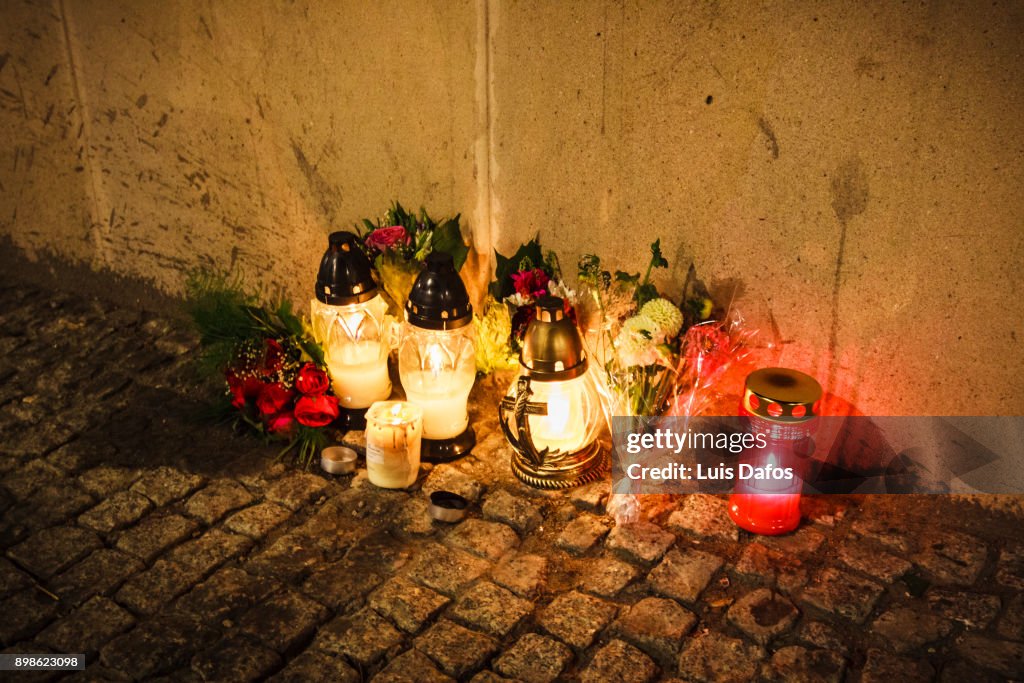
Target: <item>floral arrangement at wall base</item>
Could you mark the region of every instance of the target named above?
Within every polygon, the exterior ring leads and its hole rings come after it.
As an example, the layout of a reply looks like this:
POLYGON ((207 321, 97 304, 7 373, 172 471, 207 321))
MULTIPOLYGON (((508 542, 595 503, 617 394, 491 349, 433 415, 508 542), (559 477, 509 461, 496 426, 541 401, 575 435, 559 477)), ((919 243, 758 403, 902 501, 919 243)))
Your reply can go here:
POLYGON ((222 395, 212 408, 215 416, 231 423, 238 429, 284 445, 279 456, 294 454, 301 465, 308 466, 329 442, 328 430, 339 415, 338 400, 332 393, 322 350, 313 340, 306 322, 293 313, 290 302, 283 301, 272 307, 260 305, 257 297, 247 292, 237 278, 205 273, 193 276, 187 284, 186 308, 200 336, 201 352, 199 367, 206 375, 222 383, 222 395))

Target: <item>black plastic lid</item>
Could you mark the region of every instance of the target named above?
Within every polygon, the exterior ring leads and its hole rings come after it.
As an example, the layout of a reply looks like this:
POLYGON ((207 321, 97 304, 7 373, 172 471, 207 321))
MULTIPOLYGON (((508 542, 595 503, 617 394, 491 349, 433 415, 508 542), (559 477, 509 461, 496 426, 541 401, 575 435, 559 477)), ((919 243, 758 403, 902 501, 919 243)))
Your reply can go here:
POLYGON ((442 252, 431 252, 427 257, 422 270, 415 281, 405 306, 407 320, 414 326, 434 330, 448 330, 462 327, 472 322, 472 308, 466 288, 454 267, 452 255, 442 252))
POLYGON ((318 272, 315 291, 315 296, 320 302, 331 305, 347 305, 365 302, 377 295, 377 288, 372 276, 372 268, 369 259, 362 250, 359 238, 351 232, 339 231, 329 234, 329 245, 322 258, 318 272))

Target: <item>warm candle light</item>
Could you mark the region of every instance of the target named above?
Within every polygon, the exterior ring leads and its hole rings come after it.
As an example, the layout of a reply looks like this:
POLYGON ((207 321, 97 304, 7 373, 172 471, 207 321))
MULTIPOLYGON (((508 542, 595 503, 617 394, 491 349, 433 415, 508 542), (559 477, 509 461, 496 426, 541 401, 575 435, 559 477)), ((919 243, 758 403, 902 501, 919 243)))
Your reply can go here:
POLYGON ((818 404, 821 397, 821 388, 813 378, 793 370, 778 368, 766 368, 749 375, 739 413, 749 419, 749 429, 766 437, 767 447, 747 450, 740 462, 765 472, 793 468, 793 478, 750 478, 737 482, 729 502, 729 514, 737 525, 751 532, 769 535, 782 534, 796 529, 799 524, 803 463, 813 447, 811 437, 815 427, 818 404))
POLYGON ((363 426, 362 412, 374 402, 388 398, 391 392, 391 384, 387 368, 392 322, 386 314, 387 305, 377 292, 369 260, 362 250, 358 237, 348 232, 333 232, 329 238, 329 246, 321 261, 310 312, 313 336, 323 349, 328 372, 331 378, 333 391, 339 401, 345 426, 358 429, 363 426))
POLYGON ((415 483, 419 472, 422 431, 422 410, 417 406, 408 402, 394 401, 375 402, 366 414, 366 457, 368 478, 371 483, 382 488, 406 488, 415 483))
POLYGON ((596 441, 601 412, 595 388, 587 371, 589 365, 578 329, 565 314, 563 300, 556 297, 542 297, 537 303, 536 316, 526 330, 520 361, 522 367, 520 375, 512 385, 499 407, 500 424, 514 452, 512 466, 514 474, 525 483, 542 488, 564 488, 592 481, 601 475, 607 465, 607 456, 596 441))
POLYGON ((400 376, 407 398, 423 410, 424 459, 430 462, 446 462, 466 454, 475 445, 475 434, 469 425, 468 400, 476 375, 472 317, 472 310, 465 287, 455 269, 451 255, 435 251, 429 255, 422 271, 415 281, 406 306, 406 323, 402 328, 402 337, 398 355, 400 376))

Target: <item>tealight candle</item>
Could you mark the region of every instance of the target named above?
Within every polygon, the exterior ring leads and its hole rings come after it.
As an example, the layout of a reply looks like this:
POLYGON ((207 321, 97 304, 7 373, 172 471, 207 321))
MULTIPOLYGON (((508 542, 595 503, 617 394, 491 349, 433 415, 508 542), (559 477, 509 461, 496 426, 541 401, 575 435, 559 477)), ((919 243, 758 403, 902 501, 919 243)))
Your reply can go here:
POLYGON ((380 487, 393 489, 409 487, 416 481, 419 471, 423 423, 423 410, 412 403, 401 401, 382 401, 372 404, 366 415, 366 455, 368 479, 373 484, 380 487))
POLYGON ((355 471, 357 463, 357 453, 353 450, 349 448, 341 446, 331 446, 323 449, 321 453, 321 466, 324 471, 333 474, 350 474, 355 471))

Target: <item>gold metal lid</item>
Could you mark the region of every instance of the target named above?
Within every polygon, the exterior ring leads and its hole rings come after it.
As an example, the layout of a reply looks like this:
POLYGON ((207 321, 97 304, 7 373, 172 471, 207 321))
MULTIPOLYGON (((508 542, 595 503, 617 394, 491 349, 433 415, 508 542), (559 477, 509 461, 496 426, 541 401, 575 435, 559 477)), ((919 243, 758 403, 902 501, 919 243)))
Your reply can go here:
POLYGON ((520 362, 531 378, 540 381, 563 381, 580 376, 586 372, 588 364, 580 334, 574 322, 565 315, 563 299, 551 296, 543 296, 536 303, 536 317, 527 327, 520 357, 520 362))
POLYGON ((795 370, 784 368, 762 368, 748 375, 743 400, 743 407, 751 414, 782 422, 798 422, 818 416, 819 404, 823 392, 820 385, 813 377, 795 370))

